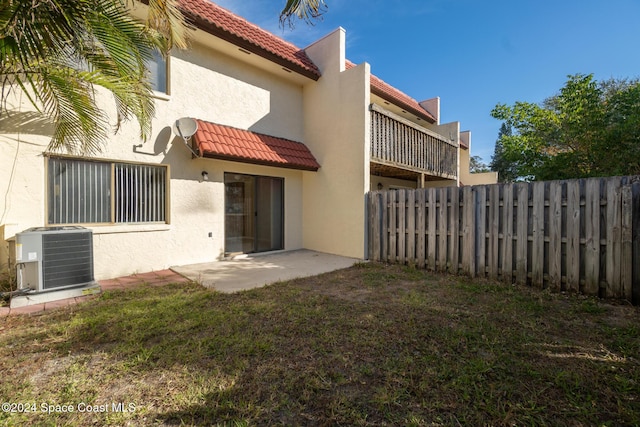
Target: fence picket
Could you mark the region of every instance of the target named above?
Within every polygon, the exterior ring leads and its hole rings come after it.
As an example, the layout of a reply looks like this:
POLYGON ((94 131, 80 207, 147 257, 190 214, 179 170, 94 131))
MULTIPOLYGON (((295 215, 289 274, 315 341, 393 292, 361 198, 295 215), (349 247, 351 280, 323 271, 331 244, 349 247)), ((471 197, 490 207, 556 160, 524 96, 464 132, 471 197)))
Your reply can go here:
POLYGON ((585 204, 585 278, 584 292, 588 295, 599 295, 600 239, 600 179, 595 179, 586 181, 585 204))
POLYGON ((549 189, 549 198, 550 202, 549 209, 549 277, 549 288, 554 291, 561 291, 562 281, 562 183, 557 181, 551 183, 549 189))
POLYGON ((406 222, 407 218, 406 207, 406 190, 402 189, 398 190, 397 189, 398 209, 397 219, 398 225, 397 250, 398 262, 404 265, 407 261, 406 256, 406 222))
POLYGON ((397 202, 396 204, 397 192, 392 190, 389 194, 389 258, 390 262, 394 263, 398 262, 397 253, 397 241, 396 237, 398 232, 396 215, 397 209, 397 202))
POLYGON ((425 257, 426 259, 425 244, 426 241, 425 236, 425 213, 426 209, 425 200, 425 190, 421 189, 416 191, 417 213, 416 217, 417 227, 417 247, 416 254, 418 267, 423 268, 425 267, 425 257))
POLYGON ((621 205, 621 183, 619 179, 615 178, 609 178, 606 182, 606 242, 605 265, 606 285, 605 296, 611 298, 620 298, 622 294, 619 284, 621 279, 621 270, 620 266, 622 250, 622 228, 621 205))
POLYGON ((416 263, 415 251, 416 245, 416 205, 415 200, 416 190, 407 190, 407 222, 406 226, 407 230, 406 249, 406 254, 409 265, 415 265, 416 263))
POLYGON ((533 198, 532 221, 532 260, 531 264, 532 280, 532 284, 539 288, 543 287, 544 275, 544 239, 545 235, 544 224, 544 219, 545 205, 544 200, 545 182, 533 182, 533 198))
POLYGON ((528 184, 524 183, 519 183, 517 187, 517 229, 516 233, 517 237, 516 254, 516 282, 520 284, 527 284, 527 260, 528 238, 528 184))
POLYGON ((438 225, 438 247, 437 251, 438 255, 438 271, 446 271, 447 265, 447 238, 448 222, 447 224, 448 213, 447 188, 441 188, 438 192, 439 196, 438 225))
POLYGON ((381 214, 382 230, 381 243, 382 247, 380 251, 380 256, 382 261, 388 262, 389 260, 388 250, 389 244, 389 210, 388 192, 381 192, 381 202, 382 210, 381 214))
POLYGON ((580 264, 582 261, 580 255, 580 235, 581 213, 580 202, 581 204, 580 185, 580 181, 569 181, 567 184, 567 221, 566 266, 566 291, 579 292, 580 288, 580 264))
POLYGON ((471 187, 463 187, 463 215, 462 254, 463 272, 464 272, 471 277, 475 277, 476 273, 475 262, 475 243, 476 239, 475 234, 476 229, 475 226, 475 209, 476 203, 474 198, 475 193, 471 187))
POLYGON ((502 258, 502 279, 511 284, 513 276, 513 214, 514 210, 513 195, 513 184, 506 184, 503 189, 503 223, 502 258))
POLYGON ((489 203, 488 218, 489 228, 487 261, 489 273, 489 278, 496 280, 498 277, 498 272, 499 260, 498 255, 500 238, 499 240, 500 228, 499 230, 500 209, 499 205, 500 201, 500 190, 499 186, 492 185, 494 186, 489 186, 489 203))
POLYGON ((481 277, 485 277, 486 273, 486 222, 487 218, 486 213, 486 186, 477 186, 476 189, 476 231, 477 229, 476 238, 476 266, 477 274, 481 277))
POLYGON ((371 247, 370 258, 375 261, 380 261, 380 240, 381 234, 380 227, 381 221, 380 214, 381 210, 379 201, 381 194, 379 193, 369 193, 369 202, 371 219, 369 226, 369 240, 371 247))
POLYGON ((451 204, 450 219, 451 217, 450 227, 451 233, 449 257, 450 261, 450 267, 449 271, 455 274, 457 274, 459 270, 459 248, 460 238, 459 225, 460 203, 459 196, 460 192, 458 187, 454 187, 450 189, 451 193, 451 204))
MULTIPOLYGON (((628 301, 633 301, 633 267, 634 263, 633 244, 633 195, 631 186, 627 185, 622 188, 621 195, 621 247, 620 270, 621 268, 620 280, 621 296, 628 301)), ((635 264, 638 264, 637 257, 635 264)))
POLYGON ((427 265, 430 270, 435 270, 436 266, 436 223, 436 189, 431 187, 428 191, 428 235, 427 258, 427 265))

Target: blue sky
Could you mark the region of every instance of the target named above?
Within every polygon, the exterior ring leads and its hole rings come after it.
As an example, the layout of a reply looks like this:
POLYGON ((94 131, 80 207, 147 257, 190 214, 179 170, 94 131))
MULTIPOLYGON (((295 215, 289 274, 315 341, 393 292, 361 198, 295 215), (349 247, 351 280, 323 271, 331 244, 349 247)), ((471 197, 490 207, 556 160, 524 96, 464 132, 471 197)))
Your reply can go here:
POLYGON ((311 26, 299 21, 293 29, 279 27, 278 17, 285 0, 215 0, 218 4, 302 48, 339 27, 344 27, 347 35, 347 58, 356 63, 369 62, 373 74, 419 101, 437 96, 441 97, 441 122, 461 121, 461 130, 472 130, 472 155, 478 155, 489 163, 501 123, 490 116, 491 109, 498 103, 512 104, 516 101, 540 102, 557 93, 566 81, 569 74, 594 74, 596 79, 640 77, 640 0, 407 0, 325 0, 329 8, 322 19, 311 26))

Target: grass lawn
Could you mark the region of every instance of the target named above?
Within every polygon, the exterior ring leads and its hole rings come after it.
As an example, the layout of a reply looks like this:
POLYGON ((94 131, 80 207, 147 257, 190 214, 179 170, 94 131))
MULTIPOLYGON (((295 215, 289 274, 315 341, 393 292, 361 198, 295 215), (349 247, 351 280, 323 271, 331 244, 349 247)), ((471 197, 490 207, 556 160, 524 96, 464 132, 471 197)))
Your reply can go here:
POLYGON ((36 412, 0 413, 1 425, 236 425, 412 425, 416 426, 503 425, 640 425, 640 309, 576 296, 558 295, 478 280, 437 275, 404 267, 370 263, 312 278, 296 280, 238 294, 220 294, 193 284, 137 287, 126 291, 108 292, 89 302, 33 316, 12 316, 0 320, 0 401, 17 403, 12 408, 36 412))

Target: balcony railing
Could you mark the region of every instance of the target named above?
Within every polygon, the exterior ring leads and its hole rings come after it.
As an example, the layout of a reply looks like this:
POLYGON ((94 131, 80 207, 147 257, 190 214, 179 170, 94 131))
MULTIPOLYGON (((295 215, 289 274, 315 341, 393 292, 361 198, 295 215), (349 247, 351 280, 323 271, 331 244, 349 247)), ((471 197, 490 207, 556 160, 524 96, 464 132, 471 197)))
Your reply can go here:
POLYGON ((392 117, 392 114, 377 106, 373 103, 370 108, 371 114, 371 162, 393 167, 440 178, 457 179, 458 145, 444 138, 444 137, 401 118, 392 117))

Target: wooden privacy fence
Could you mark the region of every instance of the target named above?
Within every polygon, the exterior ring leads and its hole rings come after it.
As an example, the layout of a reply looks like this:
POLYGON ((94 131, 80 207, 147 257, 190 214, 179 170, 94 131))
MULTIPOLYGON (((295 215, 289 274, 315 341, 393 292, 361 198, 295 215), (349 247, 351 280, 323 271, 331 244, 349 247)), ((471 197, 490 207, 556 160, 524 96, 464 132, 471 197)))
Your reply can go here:
POLYGON ((608 298, 621 298, 640 303, 640 177, 613 177, 560 181, 487 185, 458 188, 454 187, 370 192, 367 196, 369 233, 368 242, 369 258, 373 260, 413 265, 431 270, 465 274, 561 291, 571 291, 608 298))

